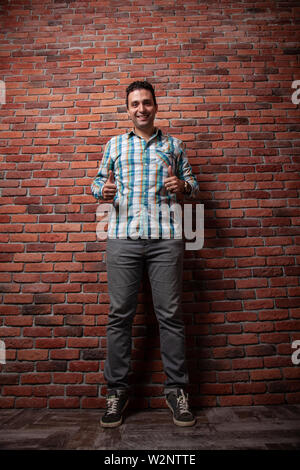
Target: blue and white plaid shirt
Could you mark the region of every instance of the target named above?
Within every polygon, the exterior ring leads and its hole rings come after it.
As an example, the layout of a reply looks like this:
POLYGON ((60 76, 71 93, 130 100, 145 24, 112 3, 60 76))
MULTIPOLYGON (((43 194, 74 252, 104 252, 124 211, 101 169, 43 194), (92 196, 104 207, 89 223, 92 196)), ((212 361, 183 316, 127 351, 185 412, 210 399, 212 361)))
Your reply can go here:
POLYGON ((172 213, 166 213, 163 209, 172 207, 177 200, 176 194, 167 191, 164 185, 165 179, 169 177, 167 168, 171 166, 173 172, 179 179, 187 181, 192 188, 188 198, 196 198, 199 190, 197 181, 185 154, 185 148, 181 140, 163 133, 160 129, 156 129, 152 137, 147 141, 137 135, 133 131, 111 138, 106 145, 102 160, 97 174, 91 186, 92 195, 97 199, 102 199, 102 189, 108 178, 110 169, 113 171, 117 192, 113 201, 114 210, 109 221, 108 238, 124 238, 131 237, 132 233, 136 234, 136 238, 177 238, 172 213))

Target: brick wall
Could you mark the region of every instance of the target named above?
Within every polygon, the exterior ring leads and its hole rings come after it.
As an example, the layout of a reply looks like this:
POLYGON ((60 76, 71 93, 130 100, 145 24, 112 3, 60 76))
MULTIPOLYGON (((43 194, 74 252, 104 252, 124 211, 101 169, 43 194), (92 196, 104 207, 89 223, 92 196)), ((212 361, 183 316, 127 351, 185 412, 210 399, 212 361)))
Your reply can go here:
MULTIPOLYGON (((299 234, 300 209, 299 204, 300 105, 292 102, 292 82, 300 78, 299 57, 299 3, 295 1, 241 1, 154 0, 110 1, 4 0, 1 5, 1 78, 6 88, 6 103, 0 106, 1 155, 1 274, 0 337, 6 353, 6 364, 0 365, 0 407, 98 408, 104 406, 106 389, 103 373, 106 341, 105 336, 109 300, 106 281, 105 242, 96 239, 96 202, 90 193, 90 185, 97 172, 104 145, 111 136, 127 131, 129 124, 124 103, 126 85, 136 79, 149 79, 155 86, 159 104, 158 125, 186 142, 190 161, 201 188, 201 201, 205 206, 205 243, 202 250, 186 252, 183 287, 187 353, 191 380, 190 397, 195 406, 214 406, 300 403, 300 366, 292 363, 292 342, 300 339, 299 234)), ((163 392, 164 375, 159 350, 158 329, 150 300, 149 287, 145 278, 139 294, 139 303, 133 329, 133 382, 136 407, 164 407, 163 392)))

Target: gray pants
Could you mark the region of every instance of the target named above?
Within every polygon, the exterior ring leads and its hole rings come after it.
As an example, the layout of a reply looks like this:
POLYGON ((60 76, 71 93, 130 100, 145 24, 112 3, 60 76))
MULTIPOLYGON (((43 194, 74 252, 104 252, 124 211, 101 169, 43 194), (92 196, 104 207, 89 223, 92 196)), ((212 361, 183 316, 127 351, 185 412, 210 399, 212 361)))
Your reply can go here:
POLYGON ((166 377, 165 388, 165 393, 178 387, 183 388, 188 384, 188 375, 185 358, 184 324, 182 319, 181 300, 184 241, 176 239, 140 239, 136 240, 126 239, 107 239, 107 264, 108 286, 110 298, 110 309, 107 328, 107 357, 105 362, 104 375, 108 385, 108 390, 117 389, 129 389, 128 376, 130 369, 131 353, 132 322, 136 312, 137 298, 145 264, 151 285, 154 310, 159 323, 161 356, 166 377))

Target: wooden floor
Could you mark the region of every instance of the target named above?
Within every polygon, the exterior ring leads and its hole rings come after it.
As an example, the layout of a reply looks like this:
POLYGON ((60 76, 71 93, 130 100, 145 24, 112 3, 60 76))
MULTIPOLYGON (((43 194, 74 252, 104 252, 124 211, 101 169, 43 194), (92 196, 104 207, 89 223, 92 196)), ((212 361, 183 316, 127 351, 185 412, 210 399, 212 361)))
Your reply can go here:
POLYGON ((128 410, 123 425, 114 429, 102 429, 98 422, 104 410, 68 410, 28 409, 0 410, 0 450, 121 450, 211 450, 251 450, 255 449, 274 450, 300 450, 300 405, 271 406, 207 408, 196 411, 197 421, 195 426, 188 428, 181 428, 173 424, 172 417, 169 410, 140 411, 128 410))

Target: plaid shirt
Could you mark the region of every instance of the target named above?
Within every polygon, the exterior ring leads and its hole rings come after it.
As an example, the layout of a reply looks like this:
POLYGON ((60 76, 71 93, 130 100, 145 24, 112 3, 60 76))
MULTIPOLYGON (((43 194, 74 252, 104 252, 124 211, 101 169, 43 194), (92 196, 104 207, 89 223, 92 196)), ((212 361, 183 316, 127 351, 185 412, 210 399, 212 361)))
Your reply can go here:
POLYGON ((117 192, 113 201, 114 210, 111 214, 108 231, 108 238, 127 238, 136 232, 136 238, 177 238, 173 212, 167 214, 161 209, 171 208, 173 203, 177 201, 177 194, 166 191, 163 183, 168 176, 168 165, 172 167, 173 174, 189 183, 191 187, 189 198, 195 198, 199 192, 198 184, 190 165, 185 155, 185 149, 181 140, 163 133, 157 128, 155 134, 147 141, 136 135, 133 131, 111 138, 106 145, 102 160, 97 174, 91 186, 92 195, 97 199, 102 199, 102 189, 109 176, 109 171, 113 170, 117 192))

